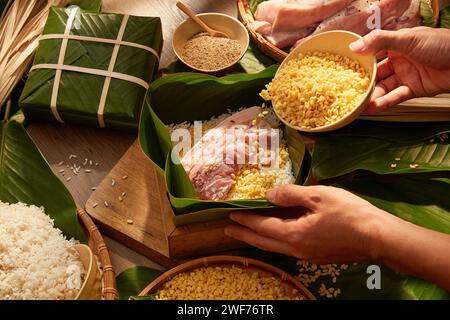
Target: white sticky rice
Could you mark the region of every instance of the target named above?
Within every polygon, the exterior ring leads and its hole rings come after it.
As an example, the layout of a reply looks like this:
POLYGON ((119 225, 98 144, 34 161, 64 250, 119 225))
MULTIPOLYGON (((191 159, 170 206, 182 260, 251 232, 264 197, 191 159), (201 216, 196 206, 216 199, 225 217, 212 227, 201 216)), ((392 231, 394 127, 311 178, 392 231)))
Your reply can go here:
POLYGON ((68 279, 75 275, 69 270, 79 270, 78 277, 79 284, 86 273, 76 251, 69 248, 78 243, 74 239, 67 240, 59 229, 53 227, 53 221, 42 209, 35 206, 29 206, 21 203, 11 204, 0 202, 0 300, 67 300, 74 299, 79 292, 79 288, 68 288, 74 286, 67 283, 68 279))

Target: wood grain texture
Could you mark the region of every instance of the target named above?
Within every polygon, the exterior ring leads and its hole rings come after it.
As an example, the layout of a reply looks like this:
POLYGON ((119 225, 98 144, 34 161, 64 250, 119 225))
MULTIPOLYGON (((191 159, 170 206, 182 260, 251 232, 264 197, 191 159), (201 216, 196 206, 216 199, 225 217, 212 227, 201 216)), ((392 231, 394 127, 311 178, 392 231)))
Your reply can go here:
POLYGON ((146 247, 152 252, 148 256, 152 257, 155 261, 163 265, 169 264, 166 258, 168 254, 168 246, 165 235, 164 224, 161 213, 164 210, 170 210, 170 205, 163 201, 164 191, 159 187, 162 183, 158 175, 141 150, 137 140, 105 179, 93 193, 86 203, 86 209, 97 225, 109 235, 130 247, 136 250, 146 247))
MULTIPOLYGON (((61 127, 57 125, 46 123, 34 123, 28 126, 28 131, 51 166, 70 191, 78 205, 83 206, 92 192, 91 188, 100 184, 105 177, 135 140, 136 136, 120 132, 72 126, 61 127), (71 181, 66 181, 67 176, 62 176, 58 171, 62 169, 57 164, 63 160, 67 161, 70 154, 76 154, 82 160, 88 158, 98 162, 99 166, 90 173, 72 177, 71 181)), ((171 47, 172 34, 177 25, 186 18, 175 6, 176 0, 103 0, 103 12, 124 13, 142 16, 161 16, 163 26, 164 46, 161 61, 161 67, 165 67, 175 59, 175 55, 171 47)), ((125 269, 135 265, 140 265, 157 268, 161 266, 105 236, 105 241, 110 250, 112 262, 117 274, 125 269)), ((237 16, 236 4, 235 0, 185 0, 184 2, 198 12, 221 12, 237 16)))

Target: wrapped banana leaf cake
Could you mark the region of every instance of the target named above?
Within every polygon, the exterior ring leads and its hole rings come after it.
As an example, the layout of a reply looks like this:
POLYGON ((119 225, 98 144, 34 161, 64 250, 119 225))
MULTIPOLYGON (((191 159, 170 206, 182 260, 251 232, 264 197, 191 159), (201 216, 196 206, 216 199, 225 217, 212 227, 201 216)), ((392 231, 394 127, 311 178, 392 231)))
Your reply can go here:
POLYGON ((20 104, 28 121, 56 121, 60 123, 70 123, 131 131, 136 131, 143 100, 147 89, 157 73, 162 45, 162 30, 160 18, 140 17, 116 14, 83 12, 77 6, 65 9, 53 7, 50 11, 31 70, 20 100, 20 104))

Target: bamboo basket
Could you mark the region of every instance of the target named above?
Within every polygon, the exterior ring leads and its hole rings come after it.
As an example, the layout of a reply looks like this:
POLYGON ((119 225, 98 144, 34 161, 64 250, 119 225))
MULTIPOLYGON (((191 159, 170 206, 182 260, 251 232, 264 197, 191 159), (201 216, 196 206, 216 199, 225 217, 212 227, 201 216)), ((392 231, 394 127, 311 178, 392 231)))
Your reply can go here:
POLYGON ((237 0, 238 10, 239 15, 243 23, 247 29, 252 40, 263 53, 278 62, 281 62, 287 57, 288 53, 278 48, 271 43, 261 35, 251 28, 250 26, 255 20, 254 16, 250 8, 249 4, 247 0, 237 0))
POLYGON ((78 216, 83 226, 85 232, 88 237, 88 244, 92 251, 99 259, 102 272, 102 298, 105 300, 115 300, 118 298, 118 294, 116 284, 115 273, 111 261, 108 249, 97 227, 84 209, 78 209, 78 216))
POLYGON ((307 300, 316 300, 312 293, 295 278, 282 270, 271 265, 254 259, 236 256, 212 256, 196 259, 182 264, 164 273, 147 286, 138 296, 146 296, 154 294, 167 282, 180 273, 186 273, 198 268, 214 266, 227 267, 241 267, 250 273, 257 272, 264 277, 274 277, 281 280, 282 286, 290 293, 290 297, 294 297, 291 290, 295 289, 307 300))

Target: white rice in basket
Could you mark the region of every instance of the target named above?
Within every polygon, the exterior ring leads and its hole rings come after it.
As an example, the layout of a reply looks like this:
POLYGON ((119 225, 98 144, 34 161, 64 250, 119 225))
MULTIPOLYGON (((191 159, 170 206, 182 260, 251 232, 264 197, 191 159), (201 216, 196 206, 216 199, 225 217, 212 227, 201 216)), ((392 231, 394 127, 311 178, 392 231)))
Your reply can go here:
POLYGON ((80 284, 85 273, 83 266, 76 251, 69 248, 78 243, 73 239, 67 240, 59 229, 53 227, 53 220, 40 208, 19 203, 15 204, 8 204, 0 201, 0 300, 73 300, 79 292, 79 288, 69 288, 68 283, 69 276, 80 284), (73 270, 80 270, 74 274, 73 270))

